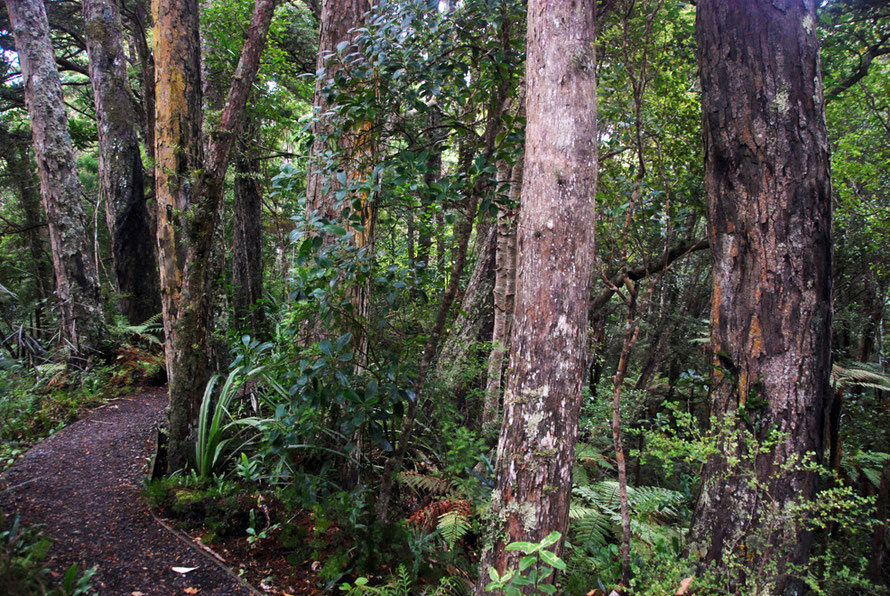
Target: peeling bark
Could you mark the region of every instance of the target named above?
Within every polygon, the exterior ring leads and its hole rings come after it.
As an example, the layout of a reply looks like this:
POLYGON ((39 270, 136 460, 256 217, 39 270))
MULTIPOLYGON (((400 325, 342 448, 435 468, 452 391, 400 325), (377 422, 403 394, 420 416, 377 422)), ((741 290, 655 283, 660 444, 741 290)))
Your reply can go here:
POLYGON ((100 350, 106 330, 97 272, 90 255, 86 221, 81 199, 81 193, 60 80, 54 57, 44 2, 37 0, 5 0, 9 15, 25 85, 25 99, 31 119, 32 136, 37 158, 42 198, 47 216, 62 329, 70 364, 78 366, 87 365, 100 350))
MULTIPOLYGON (((582 382, 586 362, 587 316, 593 260, 594 202, 597 168, 595 54, 595 1, 568 3, 549 0, 532 0, 528 6, 526 132, 524 175, 518 230, 518 259, 514 324, 491 511, 495 533, 494 544, 481 556, 479 594, 492 566, 499 572, 517 566, 521 553, 504 549, 512 541, 539 541, 554 530, 566 535, 582 382)), ((561 553, 561 541, 554 550, 561 553)))
POLYGON ((740 586, 747 579, 768 583, 770 593, 798 593, 802 586, 789 575, 789 564, 806 562, 812 537, 799 520, 791 518, 788 507, 814 497, 819 479, 794 461, 813 451, 819 460, 824 448, 825 415, 831 402, 831 201, 828 148, 818 48, 816 8, 813 0, 704 0, 698 3, 697 28, 701 77, 709 235, 713 259, 711 338, 714 361, 712 414, 720 418, 735 415, 737 431, 762 441, 777 430, 783 437, 766 453, 747 453, 746 441, 724 440, 722 454, 707 461, 690 536, 690 551, 704 563, 733 561, 745 571, 729 579, 740 586), (725 456, 738 456, 733 464, 725 456))

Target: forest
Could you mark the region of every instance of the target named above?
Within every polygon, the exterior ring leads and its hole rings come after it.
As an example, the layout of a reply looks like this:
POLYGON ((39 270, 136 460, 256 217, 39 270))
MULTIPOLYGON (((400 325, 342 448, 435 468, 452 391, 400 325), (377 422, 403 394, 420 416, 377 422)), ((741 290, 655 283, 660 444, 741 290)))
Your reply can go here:
POLYGON ((890 290, 890 11, 884 0, 3 0, 0 23, 0 595, 305 594, 831 595, 890 594, 890 375, 884 321, 890 290))

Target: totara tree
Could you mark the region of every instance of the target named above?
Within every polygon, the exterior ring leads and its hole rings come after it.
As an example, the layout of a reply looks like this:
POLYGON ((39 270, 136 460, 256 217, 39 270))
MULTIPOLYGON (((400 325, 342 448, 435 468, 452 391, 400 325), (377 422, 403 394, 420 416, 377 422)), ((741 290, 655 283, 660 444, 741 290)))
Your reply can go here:
POLYGON ((96 112, 99 147, 99 165, 102 194, 105 200, 106 217, 111 239, 116 284, 121 296, 121 310, 131 324, 141 324, 161 310, 155 243, 151 229, 145 193, 145 178, 138 136, 138 118, 127 77, 127 62, 122 41, 122 26, 116 2, 106 0, 83 0, 82 5, 84 20, 84 35, 89 56, 89 70, 96 112))
POLYGON ((70 363, 80 366, 87 364, 100 350, 106 328, 96 267, 90 253, 80 186, 59 74, 56 64, 46 11, 42 0, 6 0, 7 7, 23 77, 26 103, 31 120, 32 137, 38 166, 42 199, 47 218, 62 331, 70 363))
POLYGON ((526 131, 524 173, 518 228, 518 259, 513 333, 491 509, 496 541, 481 558, 480 584, 486 583, 490 566, 501 572, 518 564, 520 552, 504 550, 510 541, 539 541, 556 529, 565 534, 568 518, 575 444, 586 355, 587 314, 593 260, 594 198, 597 171, 595 49, 595 1, 567 3, 544 0, 532 0, 528 8, 526 83, 526 131))
POLYGON ((713 262, 711 341, 713 356, 712 415, 721 420, 720 451, 706 463, 690 536, 691 551, 705 564, 715 562, 738 588, 745 579, 772 583, 771 593, 796 593, 791 564, 806 562, 811 538, 794 506, 815 496, 818 476, 802 462, 812 452, 818 460, 823 450, 825 413, 830 401, 832 295, 831 187, 814 1, 708 0, 698 3, 697 16, 709 233, 713 262))

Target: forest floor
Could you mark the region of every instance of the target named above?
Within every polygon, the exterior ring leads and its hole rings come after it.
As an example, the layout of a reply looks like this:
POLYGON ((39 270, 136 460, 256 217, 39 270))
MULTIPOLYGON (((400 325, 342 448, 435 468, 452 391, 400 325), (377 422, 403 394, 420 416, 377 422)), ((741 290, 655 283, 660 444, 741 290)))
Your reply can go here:
POLYGON ((210 555, 154 518, 142 497, 143 485, 157 427, 163 419, 167 398, 164 389, 157 389, 124 399, 113 401, 36 445, 0 477, 0 507, 8 517, 18 512, 24 524, 41 524, 44 534, 53 539, 47 564, 53 577, 60 578, 71 564, 76 563, 80 571, 95 566, 97 571, 91 582, 99 594, 132 596, 151 595, 196 594, 238 596, 257 593, 210 555), (181 574, 174 567, 193 570, 181 574))

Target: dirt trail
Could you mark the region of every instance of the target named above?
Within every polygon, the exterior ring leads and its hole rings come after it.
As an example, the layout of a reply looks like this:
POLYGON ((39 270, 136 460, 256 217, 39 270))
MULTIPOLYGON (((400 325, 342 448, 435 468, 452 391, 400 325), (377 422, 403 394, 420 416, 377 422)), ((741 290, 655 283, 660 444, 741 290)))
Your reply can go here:
POLYGON ((52 571, 60 574, 75 561, 80 569, 98 566, 92 583, 99 594, 111 596, 192 594, 238 596, 251 594, 246 587, 155 521, 141 498, 142 482, 156 427, 162 419, 167 399, 164 391, 156 390, 106 405, 35 446, 12 467, 0 476, 0 506, 7 517, 18 511, 26 524, 44 524, 44 533, 54 539, 49 564, 52 571), (184 576, 171 570, 175 567, 198 567, 184 576))

